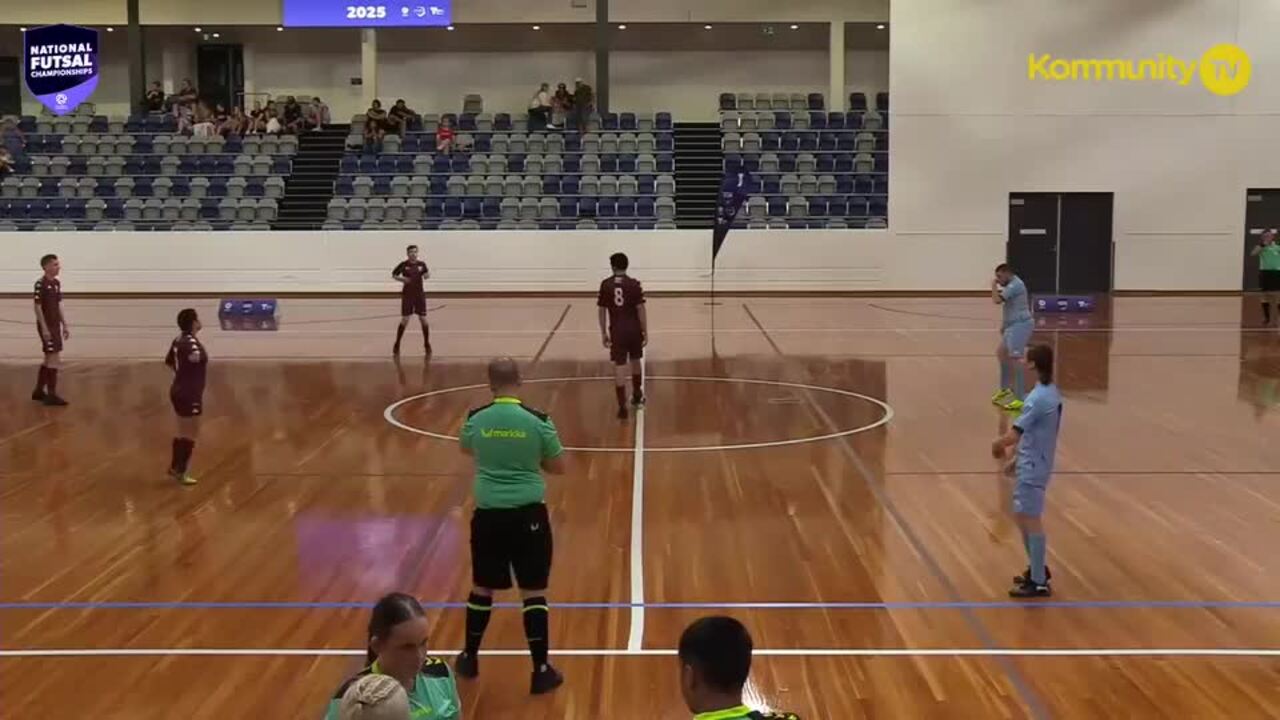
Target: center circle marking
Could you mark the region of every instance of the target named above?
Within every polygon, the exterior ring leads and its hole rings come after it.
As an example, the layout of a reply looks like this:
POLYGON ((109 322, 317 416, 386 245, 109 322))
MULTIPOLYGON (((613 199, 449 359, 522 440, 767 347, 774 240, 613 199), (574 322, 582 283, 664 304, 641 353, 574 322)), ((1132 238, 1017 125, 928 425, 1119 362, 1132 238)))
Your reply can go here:
MULTIPOLYGON (((790 382, 744 378, 681 376, 647 376, 645 380, 656 380, 690 382, 712 382, 780 387, 828 393, 861 400, 879 407, 883 414, 879 419, 866 425, 815 436, 763 442, 717 445, 658 447, 644 447, 644 453, 659 453, 737 450, 789 446, 823 441, 863 433, 888 424, 894 416, 893 408, 883 401, 863 394, 841 389, 790 382)), ((395 417, 395 412, 401 407, 410 403, 440 395, 488 388, 487 383, 439 389, 403 398, 386 407, 383 416, 388 423, 402 430, 429 437, 456 442, 459 437, 426 430, 406 424, 395 417)), ((524 380, 524 384, 536 384, 614 380, 613 376, 587 376, 580 377, 544 378, 524 380)), ((579 452, 635 452, 635 447, 584 447, 564 446, 565 450, 579 452)))

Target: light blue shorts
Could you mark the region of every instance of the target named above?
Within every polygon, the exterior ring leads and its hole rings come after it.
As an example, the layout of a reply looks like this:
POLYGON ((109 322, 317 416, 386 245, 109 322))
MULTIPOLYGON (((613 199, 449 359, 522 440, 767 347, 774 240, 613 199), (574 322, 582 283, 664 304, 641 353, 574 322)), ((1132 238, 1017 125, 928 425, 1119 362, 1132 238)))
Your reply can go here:
POLYGON ((1015 514, 1037 517, 1043 515, 1047 486, 1047 480, 1037 480, 1029 482, 1018 478, 1014 487, 1012 495, 1012 509, 1015 514))
POLYGON ((1003 328, 1002 333, 1005 349, 1010 357, 1019 358, 1023 356, 1034 330, 1034 322, 1030 320, 1013 322, 1003 328))

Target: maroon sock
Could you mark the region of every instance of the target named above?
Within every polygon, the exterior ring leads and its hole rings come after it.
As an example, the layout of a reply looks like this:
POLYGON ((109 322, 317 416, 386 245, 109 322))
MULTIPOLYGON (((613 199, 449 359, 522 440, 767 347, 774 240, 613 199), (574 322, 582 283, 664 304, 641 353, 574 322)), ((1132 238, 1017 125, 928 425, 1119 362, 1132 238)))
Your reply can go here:
POLYGON ((43 365, 39 367, 37 383, 35 390, 38 392, 44 392, 47 381, 47 372, 48 368, 43 365))
POLYGON ((183 441, 181 438, 175 437, 172 441, 171 458, 170 471, 176 474, 180 472, 179 467, 180 465, 181 451, 183 441))
POLYGON ((621 409, 626 407, 626 390, 625 385, 615 385, 615 392, 618 405, 621 409))
POLYGON ((428 349, 431 347, 429 326, 424 320, 421 325, 423 335, 424 347, 428 349))
POLYGON ((642 394, 642 376, 639 374, 632 374, 632 382, 634 395, 638 396, 642 394))
POLYGON ((56 396, 57 392, 57 388, 58 368, 46 368, 45 377, 45 386, 46 384, 48 394, 56 396))
POLYGON ((406 325, 402 324, 397 326, 397 329, 395 345, 398 347, 405 331, 406 325))

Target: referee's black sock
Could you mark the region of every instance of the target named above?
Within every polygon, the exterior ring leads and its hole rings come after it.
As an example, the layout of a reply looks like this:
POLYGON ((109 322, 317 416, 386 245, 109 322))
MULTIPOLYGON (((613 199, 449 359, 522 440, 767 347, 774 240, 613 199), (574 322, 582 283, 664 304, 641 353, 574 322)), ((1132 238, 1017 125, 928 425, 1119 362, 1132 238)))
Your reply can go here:
POLYGON ((1271 304, 1267 301, 1261 302, 1263 314, 1265 324, 1269 324, 1271 321, 1271 304))
POLYGON ((468 598, 466 612, 466 630, 465 653, 473 657, 477 655, 490 619, 493 601, 492 597, 471 593, 468 598))
POLYGON ((619 408, 625 408, 627 404, 626 391, 625 384, 615 384, 615 392, 617 401, 619 408))
POLYGON ((395 346, 399 347, 406 328, 405 324, 401 323, 397 328, 395 346))
POLYGON ((549 612, 546 598, 541 596, 524 599, 523 607, 523 623, 533 665, 534 671, 540 671, 547 663, 549 642, 548 638, 549 612))
POLYGON ((643 391, 642 384, 642 376, 638 373, 633 373, 632 378, 633 392, 634 396, 641 396, 643 391))

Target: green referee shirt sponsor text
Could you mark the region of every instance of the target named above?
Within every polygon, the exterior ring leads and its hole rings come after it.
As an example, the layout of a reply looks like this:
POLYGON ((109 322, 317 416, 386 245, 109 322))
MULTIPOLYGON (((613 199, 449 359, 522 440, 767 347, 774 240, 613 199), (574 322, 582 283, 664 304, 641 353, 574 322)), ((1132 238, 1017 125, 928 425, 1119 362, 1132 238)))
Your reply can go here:
POLYGON ((1280 270, 1280 244, 1276 243, 1269 244, 1271 245, 1262 246, 1260 254, 1260 269, 1269 271, 1280 270))
POLYGON ((563 449, 554 424, 548 416, 523 406, 520 400, 512 397, 496 397, 492 404, 471 412, 463 426, 460 436, 461 445, 472 452, 476 467, 474 487, 477 508, 486 509, 512 508, 544 502, 545 484, 541 469, 542 461, 562 455, 563 449))

